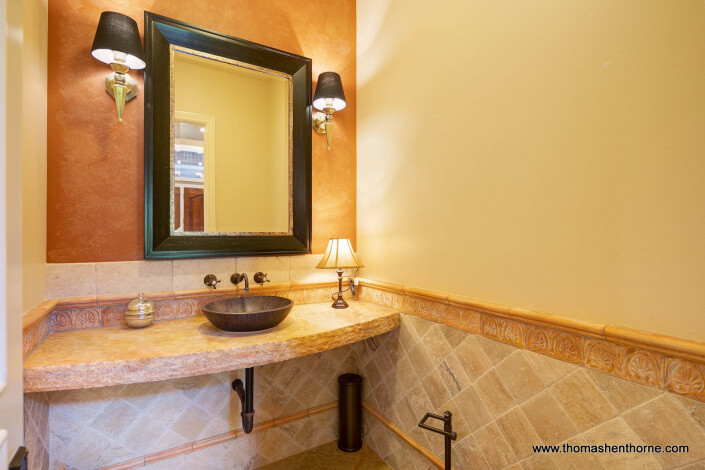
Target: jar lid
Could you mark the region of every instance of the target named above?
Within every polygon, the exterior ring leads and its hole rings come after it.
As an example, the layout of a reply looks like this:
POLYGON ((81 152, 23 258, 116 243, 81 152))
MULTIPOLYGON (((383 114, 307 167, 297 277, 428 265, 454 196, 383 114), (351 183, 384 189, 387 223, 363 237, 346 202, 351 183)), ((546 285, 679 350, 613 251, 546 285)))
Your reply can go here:
POLYGON ((137 299, 132 300, 127 306, 127 310, 131 312, 150 313, 154 312, 155 308, 155 305, 153 301, 144 298, 144 294, 140 293, 137 299))

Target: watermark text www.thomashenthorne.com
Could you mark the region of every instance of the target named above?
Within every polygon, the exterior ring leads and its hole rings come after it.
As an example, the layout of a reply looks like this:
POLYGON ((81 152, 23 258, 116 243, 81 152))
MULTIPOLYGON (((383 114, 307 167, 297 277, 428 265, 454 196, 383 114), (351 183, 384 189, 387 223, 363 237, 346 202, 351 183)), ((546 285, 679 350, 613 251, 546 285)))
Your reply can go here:
POLYGON ((606 443, 597 445, 572 445, 567 443, 556 445, 534 445, 532 448, 534 453, 550 453, 579 454, 583 453, 588 454, 619 453, 688 453, 690 448, 686 445, 637 445, 630 443, 618 445, 611 445, 606 443))

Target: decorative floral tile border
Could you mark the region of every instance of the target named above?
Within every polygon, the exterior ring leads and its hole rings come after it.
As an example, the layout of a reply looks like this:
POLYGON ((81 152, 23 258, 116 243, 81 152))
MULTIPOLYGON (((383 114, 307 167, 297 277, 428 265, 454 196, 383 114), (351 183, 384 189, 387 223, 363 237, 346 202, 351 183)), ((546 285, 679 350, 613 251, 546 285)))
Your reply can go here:
POLYGON ((568 362, 596 370, 635 382, 705 402, 705 343, 686 340, 589 322, 577 321, 553 315, 500 305, 476 299, 471 299, 383 282, 361 279, 359 295, 362 300, 391 308, 429 320, 568 362))
MULTIPOLYGON (((82 329, 115 326, 124 324, 124 314, 130 301, 137 297, 137 293, 125 295, 97 296, 47 300, 23 316, 23 357, 27 357, 51 333, 82 329)), ((207 289, 146 293, 145 297, 155 301, 155 321, 183 318, 202 314, 201 310, 204 305, 212 301, 236 296, 261 295, 275 295, 289 298, 298 304, 305 304, 329 301, 338 288, 337 283, 295 283, 286 282, 260 286, 253 286, 248 294, 236 287, 215 290, 207 289)), ((343 297, 350 298, 350 292, 346 292, 343 297)))

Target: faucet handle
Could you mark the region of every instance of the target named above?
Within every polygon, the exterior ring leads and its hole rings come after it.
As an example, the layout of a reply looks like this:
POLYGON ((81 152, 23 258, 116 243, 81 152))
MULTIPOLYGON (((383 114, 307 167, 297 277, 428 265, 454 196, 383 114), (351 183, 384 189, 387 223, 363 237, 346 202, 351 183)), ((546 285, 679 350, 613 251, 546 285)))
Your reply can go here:
POLYGON ((267 277, 267 273, 257 272, 254 276, 254 281, 259 284, 263 284, 266 282, 270 282, 270 281, 267 277))
POLYGON ((209 274, 204 277, 204 284, 209 287, 213 287, 213 289, 216 289, 217 284, 221 282, 216 276, 212 274, 209 274))

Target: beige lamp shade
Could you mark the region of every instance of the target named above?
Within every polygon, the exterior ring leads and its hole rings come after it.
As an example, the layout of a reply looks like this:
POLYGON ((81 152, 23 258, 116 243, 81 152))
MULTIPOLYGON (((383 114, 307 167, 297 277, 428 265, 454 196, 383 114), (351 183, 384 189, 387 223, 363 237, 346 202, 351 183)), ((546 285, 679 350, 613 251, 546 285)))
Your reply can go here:
POLYGON ((356 268, 365 267, 356 256, 353 250, 349 239, 339 239, 334 238, 330 239, 324 256, 316 267, 320 269, 337 269, 356 268))

